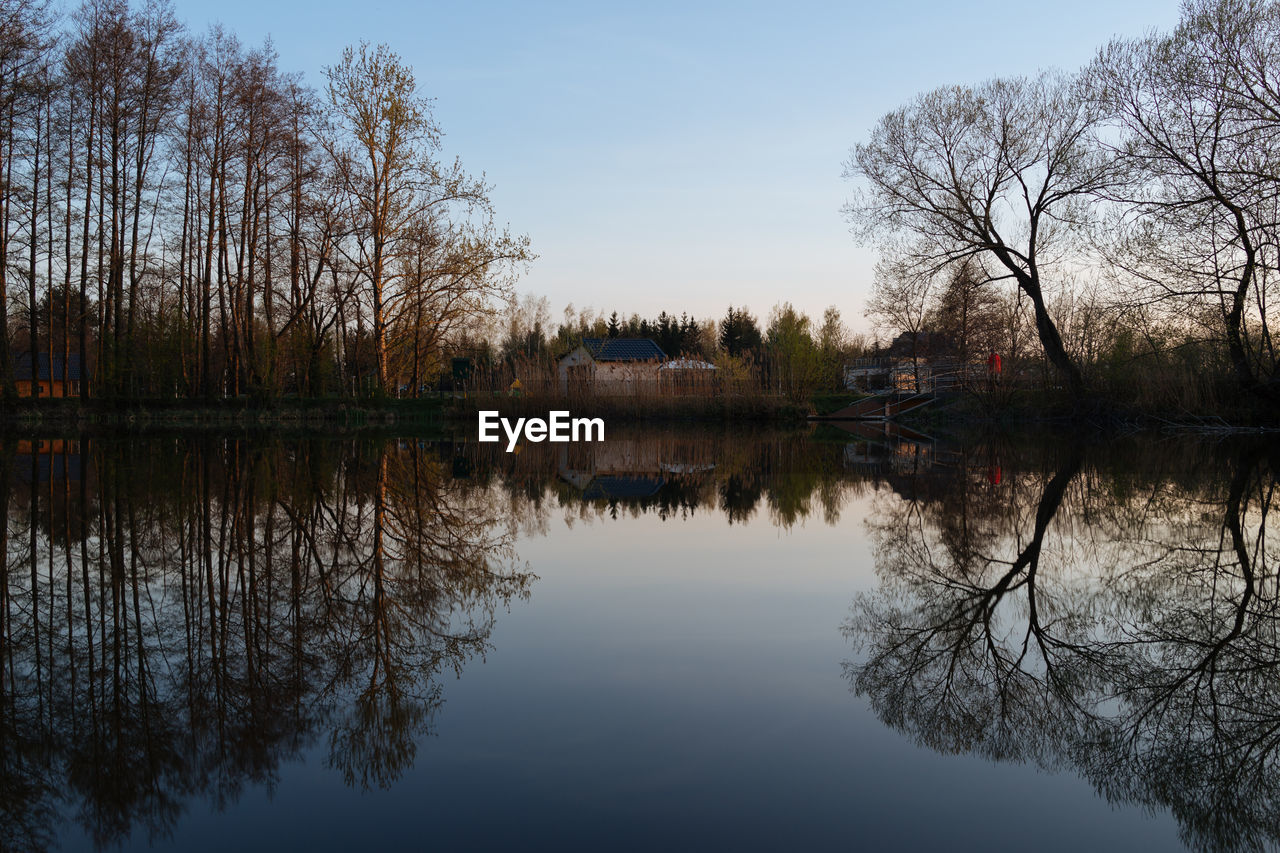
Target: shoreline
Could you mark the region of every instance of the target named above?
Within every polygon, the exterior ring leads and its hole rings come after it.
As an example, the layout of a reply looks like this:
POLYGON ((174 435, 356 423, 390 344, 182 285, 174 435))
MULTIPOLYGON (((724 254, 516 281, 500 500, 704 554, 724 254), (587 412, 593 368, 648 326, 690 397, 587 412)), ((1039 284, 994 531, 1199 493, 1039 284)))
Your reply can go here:
POLYGON ((575 416, 601 417, 616 425, 676 424, 797 426, 848 423, 879 424, 888 422, 926 431, 975 428, 1018 429, 1053 427, 1082 427, 1101 434, 1138 431, 1195 432, 1226 435, 1280 432, 1280 421, 1263 409, 1244 407, 1223 413, 1150 412, 1097 397, 1078 407, 1060 398, 1031 395, 993 405, 976 397, 953 395, 892 418, 833 416, 861 396, 827 393, 815 396, 806 404, 771 395, 687 397, 481 396, 374 401, 366 400, 278 400, 265 403, 243 399, 201 403, 182 401, 19 401, 0 410, 0 433, 38 430, 111 431, 192 430, 272 432, 352 431, 398 429, 446 433, 468 426, 474 428, 478 411, 496 409, 506 416, 538 416, 561 409, 575 416))

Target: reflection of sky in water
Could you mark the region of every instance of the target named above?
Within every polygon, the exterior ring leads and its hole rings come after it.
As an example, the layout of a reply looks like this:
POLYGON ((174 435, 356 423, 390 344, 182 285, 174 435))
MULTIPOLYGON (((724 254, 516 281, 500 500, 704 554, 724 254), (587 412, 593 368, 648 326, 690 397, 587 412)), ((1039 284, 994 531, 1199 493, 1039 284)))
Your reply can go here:
POLYGON ((1177 845, 1176 825, 1166 814, 1150 819, 1137 808, 1111 808, 1081 778, 920 749, 878 721, 841 675, 851 650, 839 631, 854 595, 876 583, 863 519, 872 499, 864 496, 845 506, 835 527, 814 516, 789 530, 777 529, 763 512, 730 527, 719 512, 700 509, 689 519, 628 516, 565 525, 553 512, 547 535, 521 540, 518 554, 539 577, 528 600, 499 613, 488 659, 469 663, 460 679, 444 678, 446 703, 413 766, 391 790, 360 793, 344 788, 340 774, 324 768, 324 749, 313 750, 304 764, 285 764, 269 797, 253 788, 219 815, 197 800, 165 848, 353 849, 386 846, 410 848, 775 849, 1000 849, 1165 848, 1177 845))
POLYGON ((1062 441, 943 443, 891 435, 881 425, 866 433, 755 435, 679 430, 632 433, 600 446, 501 453, 488 446, 418 442, 93 441, 63 450, 86 465, 73 479, 29 445, 9 445, 18 467, 0 465, 9 530, 5 648, 0 672, 0 728, 0 847, 38 819, 41 804, 71 813, 62 849, 86 850, 81 823, 145 847, 150 826, 174 826, 157 849, 825 849, 833 847, 1062 850, 1176 847, 1183 834, 1239 848, 1280 836, 1275 759, 1250 757, 1278 740, 1264 729, 1280 718, 1276 630, 1280 591, 1257 520, 1273 498, 1275 454, 1266 447, 1138 438, 1081 449, 1062 441), (88 566, 62 563, 88 517, 88 566), (134 703, 141 671, 155 680, 151 719, 134 703), (1206 655, 1220 670, 1203 690, 1195 670, 1206 655), (113 584, 104 560, 114 553, 126 567, 113 584), (70 653, 60 649, 70 612, 76 629, 70 653), (117 743, 113 690, 124 695, 117 743), (204 531, 225 545, 192 548, 204 531), (216 591, 214 567, 230 581, 230 593, 216 591), (137 661, 139 622, 147 661, 137 661))

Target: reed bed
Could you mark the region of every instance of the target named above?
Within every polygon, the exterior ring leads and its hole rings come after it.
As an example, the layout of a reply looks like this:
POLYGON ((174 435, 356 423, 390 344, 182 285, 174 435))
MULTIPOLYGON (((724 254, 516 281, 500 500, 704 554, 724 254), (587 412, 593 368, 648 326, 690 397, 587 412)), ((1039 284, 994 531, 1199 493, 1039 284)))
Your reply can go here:
POLYGON ((595 394, 588 392, 537 391, 533 393, 471 393, 456 401, 453 413, 460 418, 474 418, 479 410, 497 410, 504 418, 546 416, 549 411, 569 411, 572 416, 593 417, 630 422, 676 420, 783 422, 804 420, 809 409, 783 397, 763 394, 745 395, 719 394, 695 395, 674 395, 641 391, 630 394, 595 394))

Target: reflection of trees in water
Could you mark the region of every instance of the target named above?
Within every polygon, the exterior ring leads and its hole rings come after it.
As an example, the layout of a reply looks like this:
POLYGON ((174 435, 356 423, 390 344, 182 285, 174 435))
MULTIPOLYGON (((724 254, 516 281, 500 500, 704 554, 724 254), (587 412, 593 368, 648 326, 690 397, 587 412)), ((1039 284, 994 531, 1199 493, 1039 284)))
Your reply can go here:
MULTIPOLYGON (((507 493, 511 515, 530 533, 544 532, 553 513, 559 513, 567 523, 653 514, 663 519, 683 519, 700 511, 722 512, 730 523, 744 523, 761 514, 778 526, 790 527, 815 514, 834 525, 848 500, 869 490, 877 479, 844 466, 844 443, 808 441, 805 432, 692 430, 615 431, 607 441, 635 445, 630 455, 641 459, 630 470, 609 472, 634 484, 642 479, 650 485, 642 494, 610 495, 607 489, 588 488, 566 480, 563 445, 526 444, 516 453, 506 453, 500 445, 468 443, 452 446, 454 471, 477 483, 497 483, 507 493)), ((568 466, 589 476, 594 470, 590 450, 579 448, 568 466)))
POLYGON ((795 434, 700 433, 663 437, 654 473, 662 486, 636 499, 591 498, 559 474, 562 462, 547 444, 512 455, 474 444, 192 441, 102 442, 48 464, 0 442, 0 755, 0 849, 43 848, 67 811, 103 845, 128 837, 135 826, 163 835, 194 796, 229 804, 250 784, 274 785, 281 764, 318 744, 350 785, 387 785, 405 770, 442 700, 438 677, 484 649, 498 608, 527 592, 530 576, 512 571, 514 537, 546 530, 554 514, 580 520, 649 513, 668 519, 706 511, 788 527, 815 515, 833 524, 854 496, 870 498, 881 590, 859 601, 849 629, 872 653, 849 673, 885 719, 938 748, 1075 768, 1113 798, 1173 808, 1196 839, 1274 838, 1273 731, 1280 731, 1273 611, 1278 583, 1266 560, 1264 513, 1270 506, 1275 461, 1188 453, 1188 446, 1127 445, 1108 458, 985 443, 862 469, 841 442, 810 441, 795 434))
MULTIPOLYGON (((567 465, 563 445, 524 444, 517 453, 505 453, 503 444, 464 442, 439 446, 455 475, 479 487, 496 486, 506 495, 507 511, 523 534, 544 535, 556 513, 568 523, 652 514, 664 519, 683 519, 699 511, 721 512, 731 525, 761 518, 786 529, 815 516, 835 525, 851 501, 877 495, 880 502, 908 501, 941 508, 936 514, 941 525, 955 528, 950 547, 962 548, 975 531, 963 521, 974 489, 960 487, 968 479, 994 493, 1026 487, 1021 480, 1000 481, 1001 465, 1019 471, 1038 464, 1043 452, 1042 436, 1028 445, 986 440, 935 447, 890 437, 880 442, 828 430, 816 440, 813 431, 720 431, 697 429, 614 431, 605 443, 627 443, 625 455, 642 460, 626 470, 608 468, 607 475, 651 485, 644 492, 619 496, 587 484, 602 466, 593 466, 590 451, 579 446, 567 465)), ((1184 451, 1195 452, 1196 441, 1154 446, 1144 442, 1121 443, 1097 469, 1106 471, 1106 487, 1119 495, 1130 486, 1131 473, 1153 459, 1176 459, 1184 451)), ((1189 474, 1173 465, 1167 471, 1169 488, 1177 487, 1189 474)), ((1100 476, 1086 468, 1074 482, 1077 489, 1100 476)), ((1080 517, 1084 525, 1112 524, 1109 518, 1080 517)), ((1107 511, 1121 511, 1128 505, 1118 499, 1107 511)), ((995 517, 987 510, 984 523, 995 523, 995 517)), ((1015 512, 1021 504, 1014 502, 1004 508, 1015 512)), ((1202 480, 1208 475, 1202 471, 1190 475, 1202 480)))
POLYGON ((855 692, 867 696, 881 720, 935 749, 1075 770, 1109 799, 1173 812, 1188 843, 1204 849, 1250 849, 1280 844, 1280 619, 1276 618, 1280 583, 1266 544, 1276 481, 1276 460, 1255 449, 1233 454, 1200 454, 1143 478, 1140 465, 1085 467, 1080 451, 1064 448, 1040 472, 1012 476, 998 487, 973 477, 941 501, 882 499, 871 522, 880 586, 857 599, 844 631, 867 655, 845 666, 855 692))
POLYGON ((193 795, 228 804, 249 784, 274 784, 281 763, 326 736, 330 761, 351 785, 388 785, 413 761, 415 745, 442 701, 437 676, 485 650, 496 608, 527 593, 531 576, 513 570, 513 529, 490 492, 451 479, 418 445, 260 444, 152 440, 144 444, 102 442, 80 456, 70 476, 18 476, 13 443, 0 448, 0 652, 0 849, 39 849, 49 845, 57 813, 69 810, 100 845, 126 839, 135 825, 164 835, 193 795))

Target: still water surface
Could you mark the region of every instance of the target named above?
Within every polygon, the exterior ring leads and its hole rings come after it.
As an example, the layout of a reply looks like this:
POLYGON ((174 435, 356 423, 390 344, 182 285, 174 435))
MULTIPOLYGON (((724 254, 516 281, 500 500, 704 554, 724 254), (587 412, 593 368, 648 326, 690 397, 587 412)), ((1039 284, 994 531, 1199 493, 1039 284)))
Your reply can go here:
POLYGON ((1280 838, 1280 586, 1270 528, 1278 449, 1263 443, 1146 436, 1081 446, 1061 436, 940 442, 916 434, 825 431, 754 434, 675 430, 622 433, 599 446, 527 446, 511 456, 487 445, 414 439, 255 440, 201 437, 0 439, 0 849, 625 849, 1273 849, 1280 838))

